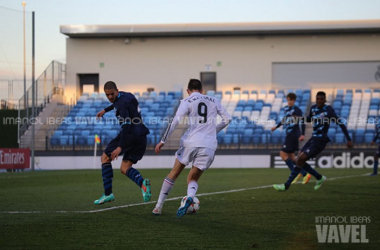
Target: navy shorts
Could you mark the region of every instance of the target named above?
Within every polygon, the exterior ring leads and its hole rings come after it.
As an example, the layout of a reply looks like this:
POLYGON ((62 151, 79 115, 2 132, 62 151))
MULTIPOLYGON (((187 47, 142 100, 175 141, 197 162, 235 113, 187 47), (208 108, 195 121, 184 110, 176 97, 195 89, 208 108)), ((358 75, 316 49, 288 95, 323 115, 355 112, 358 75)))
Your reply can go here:
POLYGON ((380 145, 379 143, 378 148, 376 154, 379 158, 380 156, 380 145))
POLYGON ((323 151, 329 141, 328 139, 322 138, 313 137, 302 147, 301 152, 302 152, 308 156, 310 158, 314 158, 320 153, 323 151))
POLYGON ((293 153, 297 151, 298 151, 299 147, 299 136, 291 134, 290 134, 286 136, 285 141, 281 150, 282 151, 286 153, 293 153))
MULTIPOLYGON (((128 160, 135 164, 140 160, 142 159, 145 153, 147 144, 147 139, 146 135, 142 135, 144 136, 135 137, 129 142, 126 148, 122 149, 121 153, 118 155, 124 155, 123 158, 124 162, 128 160)), ((109 157, 110 157, 112 152, 118 147, 121 135, 120 133, 112 140, 111 140, 104 151, 105 154, 109 157)))

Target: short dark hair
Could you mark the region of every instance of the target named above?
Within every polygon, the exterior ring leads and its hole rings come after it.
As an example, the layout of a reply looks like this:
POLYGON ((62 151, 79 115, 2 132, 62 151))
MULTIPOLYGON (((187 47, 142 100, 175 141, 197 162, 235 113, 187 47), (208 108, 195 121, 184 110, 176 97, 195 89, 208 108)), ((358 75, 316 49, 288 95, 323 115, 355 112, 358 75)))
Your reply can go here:
POLYGON ((297 97, 295 93, 288 93, 287 98, 289 98, 291 100, 296 100, 297 97))
POLYGON ((109 81, 105 83, 104 86, 104 90, 111 90, 109 89, 117 90, 117 86, 116 86, 115 82, 111 81, 109 81))
POLYGON ((320 92, 317 92, 316 96, 322 96, 326 97, 326 93, 322 91, 318 91, 320 92))
POLYGON ((202 84, 200 80, 196 79, 190 79, 189 83, 188 84, 188 88, 190 91, 194 90, 198 90, 198 91, 202 90, 202 84))

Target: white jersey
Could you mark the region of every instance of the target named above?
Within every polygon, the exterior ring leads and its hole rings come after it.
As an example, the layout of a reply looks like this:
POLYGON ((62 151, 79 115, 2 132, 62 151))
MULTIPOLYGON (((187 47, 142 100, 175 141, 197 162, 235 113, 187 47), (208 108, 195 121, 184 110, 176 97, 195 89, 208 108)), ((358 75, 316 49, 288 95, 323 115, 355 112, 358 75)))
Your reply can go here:
POLYGON ((169 125, 161 141, 163 144, 181 121, 189 125, 188 129, 181 138, 181 146, 188 147, 204 147, 216 150, 217 146, 217 133, 227 126, 231 119, 230 116, 221 104, 219 100, 211 96, 203 95, 198 92, 193 92, 190 96, 182 100, 179 106, 175 116, 169 125), (218 124, 217 120, 218 114, 222 119, 218 124))

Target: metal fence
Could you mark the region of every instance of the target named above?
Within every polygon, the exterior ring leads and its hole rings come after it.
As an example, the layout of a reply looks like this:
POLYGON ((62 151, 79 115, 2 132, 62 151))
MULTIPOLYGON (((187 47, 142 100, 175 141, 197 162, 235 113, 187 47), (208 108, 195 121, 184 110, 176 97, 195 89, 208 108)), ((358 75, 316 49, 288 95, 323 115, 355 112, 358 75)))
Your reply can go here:
POLYGON ((19 138, 23 135, 28 128, 30 124, 31 119, 35 118, 51 100, 52 96, 56 94, 60 95, 64 95, 65 81, 65 64, 56 61, 52 61, 46 69, 37 79, 35 85, 35 109, 32 113, 32 99, 33 101, 32 93, 33 91, 31 86, 27 91, 25 95, 21 96, 18 102, 19 118, 20 121, 19 126, 19 138))

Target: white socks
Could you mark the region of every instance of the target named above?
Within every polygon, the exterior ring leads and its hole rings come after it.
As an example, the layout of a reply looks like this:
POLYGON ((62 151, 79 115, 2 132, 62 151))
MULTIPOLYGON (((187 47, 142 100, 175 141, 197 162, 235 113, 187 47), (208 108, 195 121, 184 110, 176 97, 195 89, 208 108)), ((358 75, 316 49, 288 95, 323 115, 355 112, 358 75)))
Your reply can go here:
POLYGON ((188 197, 194 198, 198 188, 198 183, 195 181, 190 181, 188 185, 187 194, 188 197))
MULTIPOLYGON (((156 207, 162 208, 166 198, 173 187, 175 181, 167 177, 166 177, 163 182, 159 197, 157 202, 156 207)), ((188 197, 194 198, 196 194, 198 187, 198 183, 195 181, 190 181, 188 185, 187 194, 188 197)))
POLYGON ((156 207, 162 208, 164 201, 165 203, 166 198, 173 187, 175 181, 167 177, 166 177, 163 182, 159 197, 157 202, 156 207))

